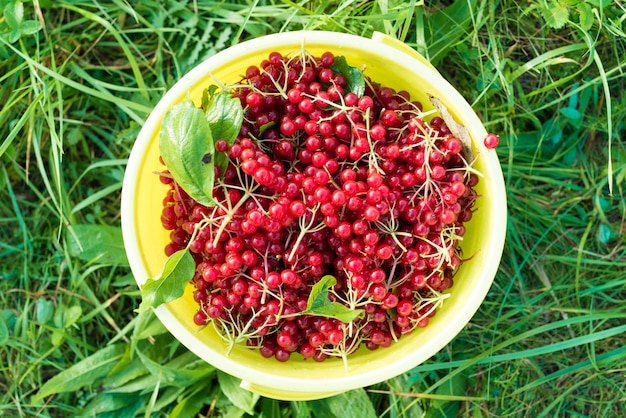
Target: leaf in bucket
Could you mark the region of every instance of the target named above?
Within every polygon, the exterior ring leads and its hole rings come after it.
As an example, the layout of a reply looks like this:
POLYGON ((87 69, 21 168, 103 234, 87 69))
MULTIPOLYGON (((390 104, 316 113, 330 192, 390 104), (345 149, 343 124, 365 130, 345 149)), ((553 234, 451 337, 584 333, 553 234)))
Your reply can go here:
POLYGON ((472 141, 469 132, 465 126, 457 122, 449 112, 441 100, 429 94, 428 95, 430 101, 440 114, 452 134, 461 141, 465 158, 470 161, 473 160, 472 141))
POLYGON ((177 104, 166 114, 162 124, 159 146, 161 156, 171 174, 180 187, 195 200, 203 205, 210 206, 214 204, 212 193, 214 185, 214 165, 213 158, 215 152, 211 126, 203 111, 195 106, 190 99, 177 104))
POLYGON ((315 315, 337 319, 345 323, 351 322, 358 317, 362 315, 363 309, 351 309, 338 302, 331 302, 328 296, 330 288, 336 284, 336 278, 331 275, 325 275, 312 288, 309 296, 306 310, 302 311, 301 314, 315 315))
POLYGON ((365 78, 361 70, 348 64, 345 57, 341 56, 337 56, 330 68, 335 72, 338 72, 344 76, 346 80, 346 90, 355 93, 358 97, 362 97, 365 91, 365 78))
POLYGON ((141 287, 142 302, 137 311, 140 313, 144 312, 151 307, 155 308, 164 303, 170 302, 182 296, 186 286, 193 277, 195 270, 195 263, 188 249, 184 249, 176 252, 167 259, 162 272, 158 277, 147 280, 141 287))
MULTIPOLYGON (((213 85, 205 90, 202 100, 206 118, 209 123, 214 141, 221 139, 225 140, 229 146, 233 144, 239 133, 243 122, 244 112, 240 101, 235 97, 226 91, 216 92, 217 86, 213 85)), ((215 161, 223 174, 228 164, 228 154, 221 152, 216 152, 215 161)))

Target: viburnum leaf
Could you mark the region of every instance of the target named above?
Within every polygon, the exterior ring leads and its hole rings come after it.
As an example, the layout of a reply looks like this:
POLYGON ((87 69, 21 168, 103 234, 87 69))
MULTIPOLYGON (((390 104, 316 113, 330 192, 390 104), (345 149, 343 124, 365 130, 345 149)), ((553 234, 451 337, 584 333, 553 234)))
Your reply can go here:
POLYGON ((162 125, 159 145, 161 157, 174 179, 183 190, 196 201, 206 206, 213 205, 212 193, 214 186, 214 156, 215 152, 211 127, 202 110, 196 107, 192 100, 188 99, 176 105, 165 115, 162 125))
POLYGON ((440 99, 428 94, 429 99, 433 105, 437 110, 452 134, 460 140, 462 144, 465 157, 469 161, 473 160, 472 141, 469 132, 465 126, 457 122, 449 112, 447 108, 440 99))
POLYGON ((330 288, 336 284, 336 278, 331 275, 325 275, 312 288, 309 296, 306 310, 300 313, 305 314, 314 315, 337 319, 348 324, 363 314, 363 309, 351 309, 338 302, 331 302, 328 296, 330 288))
MULTIPOLYGON (((241 102, 227 91, 217 92, 218 87, 213 85, 205 90, 202 101, 206 118, 209 123, 214 141, 221 139, 225 140, 229 145, 233 144, 239 133, 243 122, 244 114, 241 102)), ((228 163, 228 154, 219 152, 215 156, 215 162, 223 173, 226 168, 228 163)))
POLYGON ((179 298, 183 295, 185 287, 193 277, 196 268, 195 263, 188 249, 184 249, 176 252, 168 258, 161 273, 158 277, 149 279, 141 286, 140 290, 142 297, 142 302, 137 310, 139 314, 151 308, 155 308, 164 303, 167 303, 179 298))
POLYGON ((233 143, 237 137, 242 125, 244 115, 240 100, 227 91, 223 91, 217 92, 218 87, 212 84, 205 92, 208 96, 203 102, 206 118, 209 122, 214 139, 225 139, 229 145, 233 143))
POLYGON ((333 63, 330 68, 335 72, 342 74, 346 79, 346 90, 355 93, 358 97, 362 97, 365 91, 365 78, 361 70, 348 64, 344 56, 336 56, 333 63))

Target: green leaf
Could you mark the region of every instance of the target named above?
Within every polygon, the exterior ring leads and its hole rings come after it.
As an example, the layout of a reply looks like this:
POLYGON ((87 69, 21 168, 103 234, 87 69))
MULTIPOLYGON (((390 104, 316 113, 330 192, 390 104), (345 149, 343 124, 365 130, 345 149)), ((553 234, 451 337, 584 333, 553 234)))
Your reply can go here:
POLYGON ((206 103, 205 112, 206 118, 210 125, 214 140, 223 139, 230 145, 235 141, 240 131, 243 122, 244 114, 240 100, 226 91, 216 92, 217 86, 212 85, 207 89, 209 96, 206 103))
POLYGON ((53 346, 57 347, 60 346, 63 341, 65 337, 65 332, 61 330, 53 330, 51 334, 51 336, 50 340, 53 346))
POLYGON ((8 40, 9 40, 9 43, 13 43, 18 42, 16 41, 20 39, 20 34, 19 30, 15 29, 17 30, 13 30, 10 32, 8 40))
POLYGON ((262 137, 266 130, 276 125, 276 123, 275 121, 271 121, 259 127, 259 137, 262 137))
POLYGON ((539 9, 543 17, 546 22, 547 26, 553 29, 559 29, 563 27, 568 21, 569 17, 569 10, 567 5, 557 0, 553 0, 540 7, 539 9))
POLYGON ((426 416, 429 418, 443 418, 458 415, 460 404, 460 400, 453 400, 454 396, 463 397, 467 392, 467 380, 463 374, 457 374, 435 389, 435 395, 441 396, 432 400, 426 416))
POLYGON ((152 310, 148 310, 148 311, 141 313, 135 318, 137 321, 133 329, 132 338, 135 342, 167 332, 167 330, 160 320, 156 316, 152 310))
POLYGON ((32 35, 36 33, 40 30, 42 29, 42 27, 40 22, 36 20, 26 20, 21 25, 19 30, 21 34, 26 35, 32 35))
POLYGON ((54 314, 54 323, 56 327, 60 329, 64 329, 68 328, 74 324, 80 318, 82 314, 82 310, 80 306, 76 305, 69 307, 59 304, 54 314))
POLYGON ((416 382, 423 380, 423 376, 418 373, 409 372, 387 380, 386 384, 389 388, 390 393, 386 395, 388 397, 389 409, 389 416, 394 416, 399 417, 407 415, 409 417, 418 417, 423 418, 425 413, 421 402, 415 402, 415 399, 405 394, 415 390, 420 384, 416 382), (406 411, 410 411, 410 413, 406 415, 406 411))
POLYGON ((336 278, 331 275, 325 275, 312 288, 309 296, 306 310, 300 313, 305 314, 334 318, 346 323, 352 322, 353 320, 362 315, 363 309, 351 309, 338 302, 331 302, 328 297, 329 289, 336 284, 336 278))
POLYGON ((310 402, 302 401, 291 401, 290 404, 291 416, 294 418, 310 418, 312 415, 312 407, 314 405, 310 402))
POLYGON ((568 107, 563 108, 559 109, 559 112, 568 119, 573 120, 578 120, 582 118, 582 114, 576 109, 568 107))
POLYGON ((197 389, 189 395, 186 396, 179 401, 169 414, 169 418, 197 417, 198 415, 208 399, 208 395, 204 385, 196 385, 197 389))
MULTIPOLYGON (((158 382, 158 380, 155 376, 151 374, 146 372, 146 373, 121 385, 116 385, 111 387, 110 392, 121 393, 128 393, 145 392, 154 389, 158 382)), ((141 362, 141 360, 137 357, 135 357, 137 362, 141 362)), ((133 359, 133 364, 135 361, 133 359)))
POLYGON ((602 244, 606 244, 610 241, 615 237, 615 233, 612 228, 608 225, 604 223, 601 223, 598 228, 596 237, 598 242, 602 244))
POLYGON ((577 7, 578 12, 579 16, 579 23, 583 30, 587 31, 591 29, 594 21, 594 16, 591 5, 585 2, 581 2, 577 7))
POLYGON ((202 110, 196 107, 191 100, 185 100, 169 110, 163 120, 159 145, 161 156, 167 168, 180 187, 199 203, 208 206, 215 204, 212 198, 214 183, 214 145, 211 127, 202 110))
POLYGON ((54 306, 53 302, 42 297, 37 300, 35 304, 35 311, 36 315, 35 317, 36 321, 40 324, 44 324, 51 320, 53 316, 54 312, 54 306))
POLYGON ((280 418, 286 415, 281 412, 281 404, 278 400, 267 398, 261 398, 261 409, 263 418, 280 418))
MULTIPOLYGON (((203 107, 205 111, 206 118, 210 125, 212 134, 214 141, 221 139, 225 140, 229 145, 233 144, 239 133, 243 122, 244 114, 240 100, 234 97, 227 91, 216 93, 217 86, 213 85, 204 91, 203 100, 203 107)), ((228 155, 222 152, 216 153, 215 162, 223 174, 228 164, 228 155)))
POLYGON ((99 392, 81 411, 80 416, 89 417, 103 417, 107 413, 115 412, 114 416, 117 418, 130 418, 134 417, 136 413, 143 405, 143 399, 135 394, 124 394, 104 392, 99 392))
POLYGON ((84 261, 91 262, 95 261, 111 265, 124 266, 128 266, 128 261, 123 243, 121 228, 116 226, 87 224, 77 224, 72 226, 72 233, 69 234, 69 251, 71 255, 84 261))
POLYGON ((5 316, 0 316, 0 347, 6 345, 9 339, 9 331, 7 323, 4 317, 5 316))
POLYGON ((249 414, 254 416, 254 408, 260 397, 259 395, 244 389, 240 387, 241 380, 226 373, 218 371, 217 375, 220 388, 226 397, 231 401, 234 406, 243 410, 249 414))
POLYGON ((436 12, 428 15, 428 18, 424 25, 425 36, 424 45, 428 45, 427 56, 428 60, 436 67, 442 59, 446 58, 450 50, 461 44, 460 40, 465 37, 475 21, 473 17, 477 1, 475 0, 456 0, 446 7, 438 7, 436 12))
POLYGON ((24 16, 24 9, 23 4, 20 0, 16 2, 7 4, 4 9, 4 14, 6 21, 10 28, 18 32, 24 16))
MULTIPOLYGON (((170 406, 175 405, 182 394, 185 390, 185 388, 177 387, 169 387, 164 390, 160 391, 156 400, 153 411, 155 412, 159 411, 163 413, 170 410, 170 406)), ((150 415, 154 417, 154 414, 150 415)))
POLYGON ((156 377, 165 385, 172 385, 178 387, 185 387, 190 386, 194 383, 207 377, 215 370, 214 367, 199 359, 192 353, 188 351, 184 352, 180 357, 185 361, 180 361, 177 357, 170 362, 177 365, 174 367, 168 364, 163 365, 151 359, 144 353, 140 350, 135 351, 142 362, 151 374, 156 377))
POLYGON ((607 7, 611 4, 612 0, 587 0, 589 3, 596 7, 603 9, 607 7))
POLYGON ((182 296, 186 286, 193 277, 195 270, 195 263, 187 248, 176 252, 167 259, 162 272, 157 278, 148 279, 141 287, 142 302, 137 311, 141 313, 147 310, 151 307, 155 308, 164 303, 170 302, 182 296))
POLYGON ((139 358, 133 356, 134 352, 131 347, 127 345, 125 353, 114 366, 106 377, 103 382, 104 386, 117 388, 129 382, 142 376, 149 375, 149 372, 139 358))
POLYGON ((125 348, 124 344, 115 344, 102 349, 61 372, 47 381, 34 396, 32 400, 35 402, 53 394, 74 391, 89 385, 94 385, 97 380, 107 375, 114 364, 123 355, 125 348))
POLYGON ((329 417, 333 416, 339 418, 375 418, 378 416, 373 406, 369 397, 364 389, 356 389, 321 400, 312 401, 314 411, 316 417, 329 417))
POLYGON ((346 79, 346 90, 355 93, 358 97, 362 97, 365 91, 365 78, 361 70, 348 64, 345 57, 341 56, 336 56, 333 64, 330 68, 335 72, 342 74, 346 79))
POLYGON ((240 418, 246 415, 246 411, 240 408, 233 405, 227 405, 220 408, 221 416, 221 418, 240 418))

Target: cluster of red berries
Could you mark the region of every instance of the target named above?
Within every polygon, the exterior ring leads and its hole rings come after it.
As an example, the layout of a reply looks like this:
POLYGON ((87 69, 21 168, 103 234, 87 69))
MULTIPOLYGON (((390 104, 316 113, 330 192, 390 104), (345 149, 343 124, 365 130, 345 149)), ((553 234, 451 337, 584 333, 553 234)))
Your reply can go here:
POLYGON ((244 106, 245 117, 238 138, 231 146, 221 139, 215 143, 215 151, 228 153, 229 165, 225 171, 216 175, 214 198, 219 204, 208 208, 194 201, 164 172, 160 179, 171 186, 163 202, 162 225, 171 232, 171 241, 165 249, 167 255, 188 247, 197 263, 194 298, 199 307, 193 321, 200 326, 211 322, 232 343, 245 343, 259 348, 262 355, 284 361, 294 353, 320 361, 331 355, 343 357, 363 345, 371 350, 384 347, 417 328, 426 326, 444 299, 462 260, 458 243, 465 233, 464 223, 471 218, 478 178, 464 154, 461 141, 452 134, 439 115, 427 122, 421 104, 411 100, 407 91, 397 91, 367 79, 362 96, 348 90, 347 76, 334 69, 335 56, 328 51, 316 59, 305 52, 289 59, 274 51, 260 65, 248 68, 243 81, 230 91, 244 106), (299 314, 306 310, 311 287, 327 274, 336 277, 336 284, 330 289, 329 298, 349 308, 362 310, 362 314, 349 324, 331 317, 299 314))

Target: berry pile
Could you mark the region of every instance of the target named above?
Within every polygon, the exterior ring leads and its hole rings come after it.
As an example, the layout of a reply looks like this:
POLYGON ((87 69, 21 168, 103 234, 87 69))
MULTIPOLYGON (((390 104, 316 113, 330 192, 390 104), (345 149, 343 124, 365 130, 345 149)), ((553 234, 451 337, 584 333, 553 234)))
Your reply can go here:
POLYGON ((460 139, 453 135, 441 116, 423 112, 421 104, 411 100, 407 91, 397 91, 366 78, 361 93, 350 90, 351 80, 335 66, 338 59, 329 51, 316 58, 304 52, 290 58, 273 51, 260 65, 248 68, 242 81, 228 91, 241 102, 245 117, 237 139, 231 145, 222 139, 215 142, 215 152, 227 153, 229 162, 224 172, 216 172, 213 196, 216 206, 203 206, 189 197, 164 170, 160 179, 171 186, 163 202, 162 225, 172 233, 165 251, 168 256, 187 247, 196 261, 194 298, 199 308, 193 319, 200 326, 212 323, 232 348, 236 342, 259 348, 261 355, 286 362, 294 352, 320 362, 330 356, 344 357, 363 345, 371 350, 388 346, 403 335, 425 326, 449 294, 443 292, 453 285, 453 278, 463 260, 458 244, 465 232, 464 223, 471 219, 478 177, 460 139), (313 285, 329 274, 336 280, 327 295, 329 300, 361 313, 348 323, 331 316, 304 314, 313 285))

